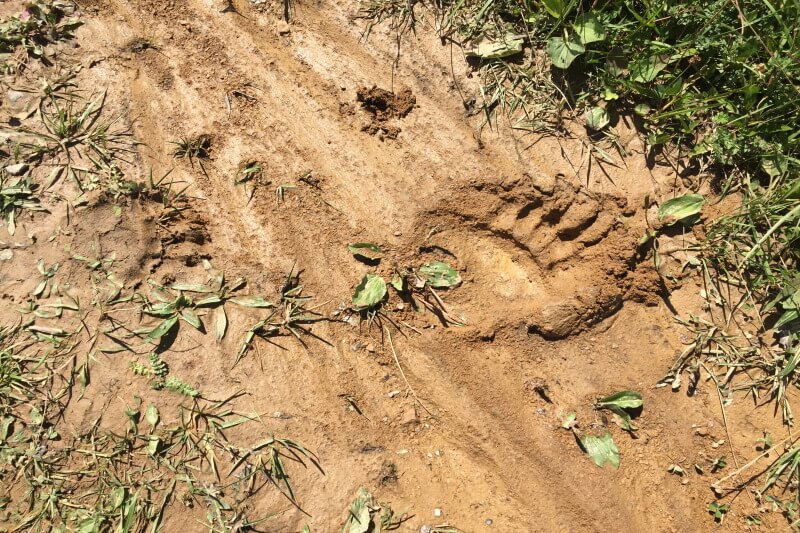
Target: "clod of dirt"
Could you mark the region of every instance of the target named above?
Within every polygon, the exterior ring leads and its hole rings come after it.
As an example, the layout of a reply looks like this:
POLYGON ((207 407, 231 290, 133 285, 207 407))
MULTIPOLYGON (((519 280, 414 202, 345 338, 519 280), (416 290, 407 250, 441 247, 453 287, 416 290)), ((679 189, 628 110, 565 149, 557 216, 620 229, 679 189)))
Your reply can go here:
POLYGON ((419 422, 417 412, 415 407, 411 406, 403 411, 401 418, 401 425, 410 425, 415 424, 419 422))
POLYGON ((127 51, 134 53, 139 53, 143 52, 147 50, 156 50, 157 48, 155 44, 147 39, 141 38, 134 38, 125 45, 124 48, 127 51))
POLYGON ((381 485, 387 485, 395 483, 398 479, 398 475, 396 465, 392 462, 387 460, 383 462, 380 472, 378 476, 378 483, 381 485))
POLYGON ((392 92, 374 86, 370 89, 363 87, 357 90, 357 101, 362 102, 362 107, 374 115, 380 120, 386 120, 393 117, 403 118, 410 113, 416 103, 416 99, 411 90, 406 88, 396 94, 392 92))
POLYGON ((553 403, 549 396, 549 388, 547 384, 543 379, 539 377, 534 378, 530 379, 525 383, 525 388, 529 391, 535 393, 544 400, 549 403, 553 403))
POLYGON ((410 113, 416 104, 416 98, 410 89, 402 89, 397 94, 374 86, 371 88, 363 87, 357 90, 357 101, 361 103, 362 107, 372 115, 372 120, 361 129, 372 135, 378 134, 390 138, 396 138, 401 130, 396 125, 388 124, 391 119, 404 117, 410 113))

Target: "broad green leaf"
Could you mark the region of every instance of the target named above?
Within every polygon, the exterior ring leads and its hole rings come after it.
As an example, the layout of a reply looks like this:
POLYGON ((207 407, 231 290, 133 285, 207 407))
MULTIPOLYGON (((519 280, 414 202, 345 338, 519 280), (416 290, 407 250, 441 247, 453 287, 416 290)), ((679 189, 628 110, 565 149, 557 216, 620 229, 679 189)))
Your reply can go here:
POLYGON ((193 310, 189 309, 183 309, 181 312, 181 316, 184 320, 197 329, 202 331, 203 325, 199 317, 193 310))
POLYGON ((156 406, 152 404, 150 404, 147 409, 145 413, 145 419, 150 425, 154 430, 157 425, 159 421, 159 412, 156 406))
POLYGON ((373 497, 364 487, 360 487, 348 513, 348 517, 342 529, 342 533, 366 533, 372 529, 372 523, 370 511, 373 506, 373 497))
POLYGON ((634 112, 639 115, 641 116, 645 116, 650 113, 651 109, 649 105, 645 103, 637 104, 634 108, 634 112))
POLYGON ((387 291, 387 286, 385 281, 382 277, 372 274, 366 274, 356 288, 352 298, 352 304, 355 309, 371 309, 380 303, 386 295, 387 291))
POLYGON ((573 61, 585 51, 584 46, 578 41, 575 35, 575 39, 568 40, 563 37, 553 37, 548 40, 547 53, 555 67, 565 69, 569 67, 573 61))
POLYGON ((226 333, 228 321, 224 306, 220 306, 216 309, 214 320, 215 334, 218 341, 221 341, 224 337, 226 333))
POLYGON ((638 430, 637 426, 633 424, 631 415, 626 411, 616 406, 612 406, 607 408, 615 414, 614 421, 619 427, 628 432, 633 433, 638 430))
POLYGON ((466 52, 467 56, 480 57, 486 59, 499 59, 512 56, 522 52, 523 40, 521 37, 515 35, 507 34, 503 39, 493 40, 483 37, 474 43, 466 52))
POLYGON ((632 417, 628 410, 640 409, 643 405, 643 400, 639 393, 632 391, 622 391, 601 399, 597 403, 597 407, 610 410, 616 415, 615 421, 620 427, 626 431, 633 432, 638 429, 632 422, 632 417))
POLYGON ((155 340, 160 338, 170 332, 177 323, 178 319, 178 316, 173 316, 163 321, 156 327, 146 336, 146 340, 155 340))
POLYGON ((256 296, 248 296, 244 297, 238 297, 230 299, 230 302, 240 306, 254 308, 270 308, 275 307, 275 304, 264 299, 264 298, 256 296))
POLYGON ((624 409, 636 409, 643 406, 642 396, 637 392, 626 390, 608 396, 599 400, 598 402, 598 406, 603 407, 608 407, 615 406, 624 409))
POLYGON ((439 261, 434 261, 420 267, 419 272, 429 285, 435 288, 452 288, 458 286, 461 282, 461 278, 457 271, 446 263, 439 261))
POLYGON ((376 244, 359 242, 360 243, 352 243, 347 246, 350 253, 357 257, 361 257, 371 261, 379 260, 383 254, 383 250, 376 244))
POLYGON ((389 284, 399 292, 405 292, 405 278, 400 276, 396 276, 390 280, 389 284))
POLYGON ((700 213, 705 202, 705 198, 699 194, 692 193, 683 195, 669 200, 660 205, 658 212, 658 218, 662 221, 666 220, 669 225, 686 218, 700 213))
POLYGON ((632 62, 629 66, 631 81, 639 83, 647 83, 653 81, 657 76, 671 61, 671 56, 663 54, 657 54, 632 62))
POLYGON ((44 417, 40 411, 34 406, 30 409, 30 416, 31 424, 36 425, 42 425, 44 422, 44 417))
POLYGON ((588 456, 593 460, 598 467, 603 467, 608 462, 617 469, 619 466, 619 452, 610 434, 607 433, 601 437, 591 435, 587 435, 580 438, 580 442, 588 456))
POLYGON ((605 29, 600 21, 595 14, 591 12, 587 12, 577 16, 573 28, 580 40, 584 45, 605 40, 606 36, 605 29))
POLYGON ((611 122, 607 111, 601 107, 595 107, 588 111, 587 111, 584 118, 587 126, 593 130, 598 131, 606 127, 611 122))
POLYGON ((125 500, 126 492, 126 487, 122 486, 116 486, 111 492, 111 501, 113 509, 117 509, 122 506, 125 500))
POLYGON ((544 5, 545 9, 549 14, 555 18, 560 19, 565 14, 566 6, 564 0, 542 0, 542 4, 544 5))
POLYGON ((160 443, 160 438, 154 435, 151 435, 146 446, 147 451, 152 457, 158 454, 160 443))

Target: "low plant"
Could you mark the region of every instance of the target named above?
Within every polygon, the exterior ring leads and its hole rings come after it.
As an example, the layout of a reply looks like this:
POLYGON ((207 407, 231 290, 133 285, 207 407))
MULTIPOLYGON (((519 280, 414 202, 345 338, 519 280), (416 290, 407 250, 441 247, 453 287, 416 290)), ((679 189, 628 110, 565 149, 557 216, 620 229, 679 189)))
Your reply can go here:
POLYGON ((36 194, 38 188, 30 177, 24 178, 9 178, 4 171, 0 171, 0 212, 9 234, 14 235, 16 227, 16 219, 19 213, 24 210, 31 211, 46 211, 36 194))
POLYGON ((27 55, 36 58, 41 58, 45 56, 45 45, 61 40, 72 38, 76 29, 83 24, 76 15, 76 6, 73 2, 54 0, 37 0, 31 2, 27 2, 24 10, 18 15, 10 17, 0 23, 0 64, 4 65, 5 69, 13 68, 14 64, 8 62, 8 56, 20 48, 24 49, 27 55))

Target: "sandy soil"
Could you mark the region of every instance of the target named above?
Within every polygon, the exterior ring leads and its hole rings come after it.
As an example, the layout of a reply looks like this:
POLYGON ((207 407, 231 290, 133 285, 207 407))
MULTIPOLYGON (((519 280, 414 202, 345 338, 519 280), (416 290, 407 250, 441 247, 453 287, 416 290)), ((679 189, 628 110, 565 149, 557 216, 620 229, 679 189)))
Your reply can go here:
MULTIPOLYGON (((463 276, 462 286, 441 293, 450 311, 467 325, 447 328, 431 313, 413 311, 392 292, 385 313, 416 328, 391 329, 397 357, 422 406, 404 383, 380 323, 317 322, 305 348, 290 336, 273 345, 261 340, 234 366, 243 333, 260 315, 252 310, 230 314, 230 332, 221 344, 186 327, 167 358, 173 369, 213 399, 244 389, 240 408, 264 413, 264 430, 299 440, 318 454, 324 473, 298 469, 293 479, 303 512, 268 490, 252 505, 262 514, 278 512, 265 531, 338 531, 356 489, 362 485, 410 516, 401 532, 447 522, 467 532, 514 531, 746 531, 743 517, 754 510, 752 498, 743 493, 722 525, 715 524, 705 508, 713 498, 708 464, 720 455, 752 457, 755 440, 779 422, 742 400, 727 408, 731 434, 726 434, 716 390, 705 385, 692 397, 655 386, 683 347, 687 332, 672 319, 671 306, 683 314, 700 308, 699 282, 687 278, 668 288, 636 246, 647 227, 645 198, 667 199, 683 186, 668 165, 647 166, 639 137, 620 127, 629 156, 622 165, 588 171, 581 142, 526 136, 504 127, 478 129, 480 117, 466 117, 456 86, 467 95, 478 86, 458 50, 443 46, 427 31, 406 41, 393 77, 394 42, 389 30, 377 28, 365 43, 355 1, 297 2, 290 25, 280 22, 282 5, 235 0, 233 12, 216 0, 94 0, 80 2, 86 24, 77 33, 77 46, 60 52, 83 66, 75 81, 84 90, 108 90, 105 113, 122 118, 142 143, 126 167, 133 180, 167 172, 190 185, 191 205, 176 221, 160 226, 153 201, 129 200, 118 213, 107 196, 96 194, 75 210, 58 205, 19 223, 17 234, 0 240, 23 245, 0 268, 2 293, 7 301, 21 303, 37 281, 30 276, 38 258, 65 263, 58 276, 78 287, 87 274, 69 255, 91 255, 90 242, 115 255, 115 275, 130 288, 147 280, 204 282, 203 258, 232 278, 245 277, 252 294, 276 295, 293 263, 302 271, 301 282, 327 315, 348 302, 355 286, 367 271, 390 276, 395 266, 412 267, 433 259, 451 262, 463 276), (620 470, 595 468, 560 422, 568 412, 576 412, 581 429, 590 432, 607 424, 621 452, 620 470), (595 399, 625 388, 642 392, 645 403, 635 440, 591 407, 595 399), (373 86, 414 97, 404 117, 363 108, 373 86), (171 140, 210 135, 210 158, 202 162, 173 159, 171 140), (359 241, 377 242, 387 251, 379 266, 354 261, 345 245, 359 241), (250 161, 262 162, 266 170, 246 187, 234 184, 238 168, 250 161), (685 466, 684 479, 666 472, 672 462, 685 466), (346 395, 356 402, 363 415, 350 408, 346 395), (277 198, 276 187, 294 185, 277 198), (143 38, 154 46, 134 46, 143 38)), ((70 420, 78 428, 102 409, 121 413, 125 399, 139 393, 165 409, 177 399, 166 391, 156 392, 127 371, 127 359, 97 353, 93 379, 70 420)), ((200 530, 186 509, 166 513, 165 531, 200 530)), ((40 72, 32 69, 16 81, 34 81, 40 72)), ((5 97, 5 113, 17 105, 5 97)))

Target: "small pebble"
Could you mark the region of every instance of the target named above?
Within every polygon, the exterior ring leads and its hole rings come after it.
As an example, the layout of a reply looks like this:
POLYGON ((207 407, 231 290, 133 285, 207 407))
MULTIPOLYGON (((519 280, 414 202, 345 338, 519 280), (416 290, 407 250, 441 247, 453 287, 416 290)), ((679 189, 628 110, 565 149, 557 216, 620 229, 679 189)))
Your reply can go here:
POLYGON ((392 390, 394 391, 390 391, 387 395, 389 398, 393 398, 397 396, 402 392, 398 390, 392 390))
POLYGON ((437 518, 440 518, 442 515, 442 509, 438 508, 435 508, 433 511, 433 516, 437 518))
POLYGON ((402 450, 398 450, 397 453, 399 455, 405 455, 409 453, 409 450, 405 449, 400 449, 402 450))
POLYGON ((487 526, 491 526, 493 524, 493 520, 491 518, 487 518, 485 521, 485 523, 487 526))
POLYGON ((396 231, 392 234, 396 237, 398 237, 402 235, 402 232, 398 231, 396 231))
POLYGON ((10 249, 7 249, 0 251, 0 261, 7 261, 12 259, 13 257, 13 251, 10 249))
POLYGON ((432 526, 428 525, 422 525, 420 528, 419 533, 432 533, 433 529, 432 526))
POLYGON ((9 165, 4 168, 8 174, 14 176, 19 176, 26 172, 28 168, 28 165, 24 163, 17 163, 19 164, 9 165))
POLYGON ((7 94, 9 101, 13 104, 15 104, 24 98, 25 98, 26 94, 26 93, 18 91, 10 90, 7 93, 7 94))

